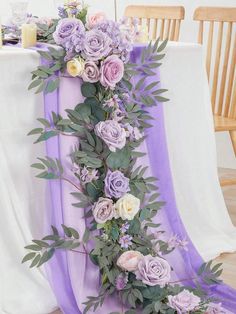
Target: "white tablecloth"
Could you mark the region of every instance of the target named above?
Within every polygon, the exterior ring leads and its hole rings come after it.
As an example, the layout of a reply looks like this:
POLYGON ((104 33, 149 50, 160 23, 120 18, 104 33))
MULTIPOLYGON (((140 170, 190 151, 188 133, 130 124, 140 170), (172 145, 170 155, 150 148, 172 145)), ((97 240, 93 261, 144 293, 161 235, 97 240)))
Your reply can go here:
MULTIPOLYGON (((29 166, 34 162, 36 157, 44 155, 43 145, 32 145, 33 137, 26 137, 27 132, 37 125, 35 121, 37 117, 43 116, 43 105, 41 96, 37 96, 26 90, 30 80, 30 72, 35 69, 39 62, 39 58, 36 52, 15 48, 8 47, 0 51, 0 104, 1 108, 0 123, 0 206, 1 210, 0 231, 0 247, 1 251, 0 270, 0 314, 47 314, 56 308, 56 300, 42 272, 38 270, 29 270, 27 265, 21 265, 20 262, 25 252, 23 248, 33 238, 37 238, 43 235, 43 222, 45 209, 45 182, 34 178, 33 173, 29 166)), ((164 113, 169 154, 177 205, 186 228, 193 242, 204 259, 213 258, 223 252, 231 252, 236 250, 236 231, 229 218, 217 177, 216 152, 210 101, 201 47, 195 44, 169 43, 166 56, 161 69, 161 83, 163 88, 169 88, 168 95, 170 102, 164 104, 164 113)))

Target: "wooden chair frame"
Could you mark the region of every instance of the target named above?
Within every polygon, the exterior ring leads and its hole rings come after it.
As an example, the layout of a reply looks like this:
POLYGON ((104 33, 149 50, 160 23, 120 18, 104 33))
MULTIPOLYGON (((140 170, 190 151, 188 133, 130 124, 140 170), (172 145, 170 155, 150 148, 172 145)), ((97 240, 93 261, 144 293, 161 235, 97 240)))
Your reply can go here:
MULTIPOLYGON (((229 131, 235 155, 236 155, 236 33, 235 29, 236 19, 236 7, 198 7, 194 13, 194 20, 199 21, 198 43, 203 44, 204 40, 204 28, 207 22, 209 24, 209 28, 207 41, 207 45, 206 68, 209 82, 212 83, 211 98, 213 114, 214 114, 215 128, 216 132, 225 131, 229 131), (216 47, 215 56, 213 52, 214 30, 216 29, 216 24, 218 24, 218 33, 216 39, 216 47), (213 60, 215 57, 214 65, 212 82, 211 79, 211 73, 213 60), (225 41, 225 47, 222 46, 225 41), (227 24, 227 28, 225 28, 225 24, 227 24)), ((231 183, 236 184, 236 178, 231 183)))
POLYGON ((147 5, 128 5, 125 10, 125 16, 131 19, 134 18, 139 18, 139 23, 140 25, 144 19, 148 27, 148 32, 151 33, 151 38, 154 39, 158 37, 162 40, 167 38, 173 41, 178 41, 179 37, 181 22, 185 16, 185 11, 184 7, 180 6, 169 6, 147 5), (158 35, 158 23, 159 19, 161 21, 160 30, 158 35), (153 28, 151 28, 151 23, 152 19, 154 22, 153 28))

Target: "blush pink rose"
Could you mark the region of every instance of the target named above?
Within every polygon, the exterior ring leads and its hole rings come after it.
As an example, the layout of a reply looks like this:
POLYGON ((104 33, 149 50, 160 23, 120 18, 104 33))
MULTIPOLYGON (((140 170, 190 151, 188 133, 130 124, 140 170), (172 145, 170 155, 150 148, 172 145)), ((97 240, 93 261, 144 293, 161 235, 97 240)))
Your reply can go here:
POLYGON ((91 15, 88 16, 87 24, 90 29, 94 27, 98 24, 102 22, 107 19, 105 13, 103 12, 98 12, 98 13, 91 15))
POLYGON ((106 58, 102 63, 101 68, 101 76, 100 80, 101 84, 105 87, 110 87, 108 88, 114 89, 117 83, 120 82, 123 77, 124 73, 124 64, 122 60, 116 55, 111 55, 106 58))
POLYGON ((117 262, 117 266, 126 271, 132 272, 137 270, 139 261, 142 259, 143 259, 143 255, 138 251, 134 251, 130 250, 132 251, 127 251, 122 254, 118 259, 117 262))

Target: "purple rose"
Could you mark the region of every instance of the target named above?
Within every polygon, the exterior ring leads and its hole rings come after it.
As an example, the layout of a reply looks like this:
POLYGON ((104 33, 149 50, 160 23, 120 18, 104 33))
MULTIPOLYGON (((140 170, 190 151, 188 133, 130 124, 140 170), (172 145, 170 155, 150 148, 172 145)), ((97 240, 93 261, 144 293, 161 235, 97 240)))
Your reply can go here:
POLYGON ((172 308, 176 310, 178 314, 189 313, 189 312, 194 310, 197 309, 201 301, 201 299, 197 296, 187 290, 184 290, 178 294, 174 296, 168 296, 168 305, 172 308))
POLYGON ((137 270, 135 273, 137 279, 142 281, 145 284, 150 286, 154 286, 158 285, 162 287, 164 287, 170 280, 171 268, 169 264, 165 259, 158 257, 154 257, 150 255, 149 255, 142 257, 144 258, 139 261, 137 270))
POLYGON ((124 128, 122 128, 118 122, 113 120, 105 120, 107 121, 102 121, 98 123, 95 127, 95 131, 96 135, 100 137, 107 145, 111 152, 116 152, 116 149, 121 149, 125 146, 126 142, 126 132, 124 128))
POLYGON ((111 51, 111 46, 112 42, 110 38, 106 34, 101 31, 94 29, 91 30, 86 32, 85 36, 83 52, 83 56, 88 60, 97 61, 107 56, 111 51))
POLYGON ((100 77, 100 72, 98 67, 95 62, 91 61, 86 61, 84 65, 84 71, 82 77, 85 82, 87 82, 94 83, 99 81, 100 77))
POLYGON ((108 57, 102 62, 101 69, 101 83, 104 87, 108 87, 112 89, 114 89, 117 83, 123 78, 124 72, 124 64, 122 60, 117 56, 113 55, 108 57))
POLYGON ((226 311, 222 308, 221 303, 217 304, 215 304, 211 303, 208 307, 206 313, 204 314, 226 314, 226 311))
POLYGON ((112 200, 107 198, 99 198, 98 202, 95 203, 92 209, 94 218, 97 223, 102 224, 109 220, 112 220, 114 217, 115 213, 115 209, 112 200))
POLYGON ((53 37, 56 43, 59 45, 65 46, 68 41, 70 41, 73 36, 79 36, 84 34, 85 30, 83 23, 79 20, 74 18, 67 18, 60 20, 58 24, 55 33, 54 31, 53 37))
POLYGON ((118 170, 112 172, 109 170, 106 176, 105 181, 105 192, 106 196, 112 198, 112 197, 117 198, 117 199, 121 197, 129 191, 130 191, 129 184, 129 180, 128 178, 124 176, 124 174, 118 170))

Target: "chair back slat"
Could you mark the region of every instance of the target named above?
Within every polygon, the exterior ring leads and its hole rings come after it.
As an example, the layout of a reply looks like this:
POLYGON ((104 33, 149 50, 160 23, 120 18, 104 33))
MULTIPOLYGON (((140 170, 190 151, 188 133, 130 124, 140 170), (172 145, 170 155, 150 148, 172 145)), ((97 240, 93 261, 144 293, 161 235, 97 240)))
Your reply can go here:
POLYGON ((214 113, 216 109, 216 99, 217 89, 219 77, 219 69, 221 54, 222 45, 223 31, 223 22, 220 22, 218 34, 217 41, 216 53, 215 60, 214 72, 212 88, 212 95, 211 100, 214 113))
POLYGON ((212 52, 213 35, 214 29, 214 23, 212 20, 210 23, 209 35, 208 36, 207 53, 207 57, 206 64, 208 79, 209 81, 210 75, 211 62, 212 52))
POLYGON ((181 21, 184 19, 185 13, 184 7, 180 6, 168 6, 146 5, 128 5, 125 10, 125 16, 129 18, 137 18, 142 19, 143 23, 147 25, 149 34, 151 39, 156 40, 159 36, 162 40, 168 38, 169 40, 178 41, 179 37, 181 21))
POLYGON ((217 115, 232 118, 236 118, 236 104, 235 93, 236 85, 235 80, 236 72, 235 74, 236 51, 236 8, 212 7, 198 7, 194 13, 194 20, 199 21, 198 43, 205 45, 206 42, 206 67, 209 83, 211 90, 211 97, 213 113, 217 115))
POLYGON ((224 57, 223 67, 221 79, 220 91, 218 105, 218 115, 222 115, 223 113, 223 105, 225 92, 226 80, 227 78, 228 64, 230 53, 231 42, 232 28, 232 22, 229 22, 228 25, 226 40, 225 52, 224 57))

